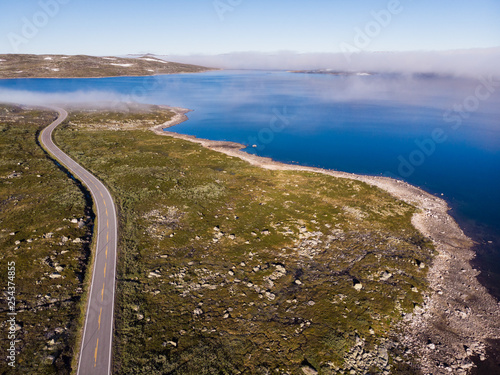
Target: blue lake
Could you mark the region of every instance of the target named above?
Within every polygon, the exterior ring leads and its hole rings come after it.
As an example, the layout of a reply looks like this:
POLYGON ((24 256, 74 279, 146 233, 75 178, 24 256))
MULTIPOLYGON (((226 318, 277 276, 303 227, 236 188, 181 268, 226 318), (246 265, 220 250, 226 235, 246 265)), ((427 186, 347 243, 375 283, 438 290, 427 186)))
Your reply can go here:
POLYGON ((389 176, 405 180, 447 200, 452 208, 451 212, 467 233, 478 242, 476 265, 483 270, 483 280, 496 296, 500 296, 500 261, 500 82, 487 77, 473 79, 424 76, 375 75, 369 76, 342 76, 266 71, 218 71, 199 74, 184 74, 150 77, 123 77, 99 79, 28 79, 0 80, 0 101, 19 101, 25 98, 61 102, 90 101, 134 101, 183 107, 194 110, 188 114, 190 120, 171 130, 210 139, 235 141, 249 146, 245 151, 282 161, 358 173, 389 176))

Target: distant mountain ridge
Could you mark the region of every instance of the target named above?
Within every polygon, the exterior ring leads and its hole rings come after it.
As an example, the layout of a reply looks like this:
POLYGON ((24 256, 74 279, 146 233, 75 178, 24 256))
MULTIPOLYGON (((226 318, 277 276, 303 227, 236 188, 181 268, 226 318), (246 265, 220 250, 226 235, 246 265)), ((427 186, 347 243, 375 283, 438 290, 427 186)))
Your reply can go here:
POLYGON ((186 73, 195 73, 214 69, 201 66, 166 61, 151 55, 146 55, 130 57, 122 57, 108 56, 102 57, 83 55, 60 55, 0 54, 0 79, 13 78, 67 78, 71 77, 80 78, 92 78, 122 76, 146 76, 163 74, 186 73))

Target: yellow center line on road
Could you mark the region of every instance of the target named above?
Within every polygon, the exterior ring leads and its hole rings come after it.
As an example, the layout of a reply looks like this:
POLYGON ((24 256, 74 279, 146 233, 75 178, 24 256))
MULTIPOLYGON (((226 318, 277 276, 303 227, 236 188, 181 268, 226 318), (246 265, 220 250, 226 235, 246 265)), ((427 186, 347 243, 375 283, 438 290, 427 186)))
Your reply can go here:
POLYGON ((98 348, 99 339, 97 337, 97 341, 95 351, 94 360, 95 358, 94 367, 96 367, 97 360, 97 356, 98 348))
POLYGON ((100 330, 101 319, 102 311, 102 306, 100 309, 100 312, 98 320, 98 330, 100 330))
POLYGON ((104 270, 104 279, 106 276, 106 271, 107 263, 105 263, 104 270))
POLYGON ((108 250, 108 245, 106 245, 106 251, 105 252, 106 258, 107 260, 108 250))
POLYGON ((108 211, 107 208, 105 209, 106 215, 108 215, 108 211))
POLYGON ((107 232, 106 237, 106 241, 110 240, 109 239, 109 232, 107 232))
MULTIPOLYGON (((104 197, 101 191, 99 191, 101 198, 105 198, 104 197)), ((94 184, 94 186, 95 186, 95 185, 94 184)), ((96 187, 97 187, 97 186, 96 185, 96 187)))
POLYGON ((105 284, 103 281, 103 285, 101 293, 101 301, 103 301, 103 297, 105 284))

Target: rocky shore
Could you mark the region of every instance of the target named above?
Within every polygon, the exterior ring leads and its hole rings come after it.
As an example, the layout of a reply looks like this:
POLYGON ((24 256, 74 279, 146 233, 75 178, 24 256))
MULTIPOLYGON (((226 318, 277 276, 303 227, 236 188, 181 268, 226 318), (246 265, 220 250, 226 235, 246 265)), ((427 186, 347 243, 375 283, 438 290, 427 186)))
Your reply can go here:
MULTIPOLYGON (((489 340, 500 340, 500 305, 477 280, 478 271, 472 268, 469 261, 474 258, 473 243, 463 232, 458 225, 448 213, 449 207, 445 201, 405 182, 385 177, 365 176, 317 168, 285 164, 240 151, 247 146, 232 142, 213 141, 162 130, 188 120, 186 114, 189 110, 178 108, 169 108, 176 113, 172 120, 151 129, 157 134, 165 135, 198 143, 205 147, 246 161, 253 165, 268 169, 306 171, 320 173, 342 178, 354 179, 380 188, 419 209, 412 219, 414 226, 433 242, 437 253, 431 265, 421 264, 422 269, 428 267, 427 277, 431 292, 424 296, 424 305, 415 307, 413 313, 405 315, 394 332, 396 340, 388 346, 395 345, 402 356, 416 360, 420 369, 423 374, 469 374, 475 366, 471 358, 487 359, 487 349, 489 340)), ((385 347, 375 355, 364 355, 361 342, 346 359, 353 363, 353 368, 357 368, 362 372, 365 367, 364 360, 384 362, 385 347)))

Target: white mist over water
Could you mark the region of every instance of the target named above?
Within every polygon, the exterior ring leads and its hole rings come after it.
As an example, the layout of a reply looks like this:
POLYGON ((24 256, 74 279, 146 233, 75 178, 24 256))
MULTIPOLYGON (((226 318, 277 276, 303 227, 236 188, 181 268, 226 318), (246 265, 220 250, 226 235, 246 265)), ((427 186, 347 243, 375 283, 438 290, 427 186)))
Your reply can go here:
POLYGON ((40 106, 47 105, 72 105, 91 105, 97 108, 107 108, 110 103, 118 103, 121 98, 116 92, 96 91, 75 91, 64 93, 52 93, 13 89, 0 87, 0 102, 5 103, 40 106))
POLYGON ((236 52, 220 55, 170 55, 161 57, 167 60, 227 69, 295 70, 331 69, 345 71, 387 72, 410 73, 432 73, 459 76, 475 77, 481 75, 493 75, 500 76, 500 47, 493 48, 447 51, 384 52, 362 52, 350 54, 336 53, 297 53, 289 51, 283 51, 274 53, 248 52, 236 52))

